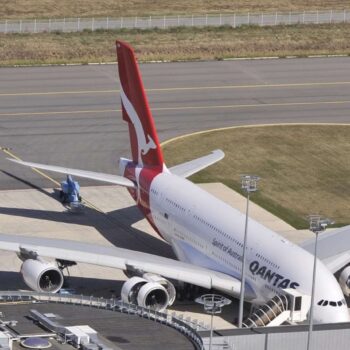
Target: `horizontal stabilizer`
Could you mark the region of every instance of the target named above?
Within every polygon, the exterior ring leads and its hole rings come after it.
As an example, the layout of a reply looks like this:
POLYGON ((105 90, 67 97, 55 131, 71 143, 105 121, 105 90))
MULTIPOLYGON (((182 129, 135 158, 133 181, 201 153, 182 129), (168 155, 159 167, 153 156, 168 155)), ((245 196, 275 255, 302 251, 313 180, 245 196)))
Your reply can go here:
POLYGON ((124 177, 116 175, 100 173, 96 172, 67 168, 58 166, 54 166, 23 161, 7 158, 9 160, 16 163, 33 168, 41 169, 54 172, 59 173, 95 180, 119 185, 121 186, 134 188, 135 187, 134 183, 130 180, 124 177))
POLYGON ((222 150, 214 150, 210 154, 190 161, 174 166, 169 169, 171 173, 181 177, 186 178, 198 172, 215 163, 224 158, 225 154, 222 150))

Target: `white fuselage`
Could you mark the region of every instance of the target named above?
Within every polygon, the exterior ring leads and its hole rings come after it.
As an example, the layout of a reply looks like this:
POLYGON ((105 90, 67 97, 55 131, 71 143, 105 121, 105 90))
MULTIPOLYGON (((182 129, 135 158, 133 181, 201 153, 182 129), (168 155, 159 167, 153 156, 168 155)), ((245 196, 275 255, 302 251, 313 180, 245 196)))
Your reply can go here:
MULTIPOLYGON (((155 225, 164 238, 171 244, 179 260, 208 268, 225 273, 240 280, 241 276, 245 215, 213 196, 187 180, 168 173, 161 173, 152 180, 149 194, 151 214, 155 225)), ((254 220, 248 219, 248 225, 246 291, 245 297, 255 303, 263 303, 286 288, 294 288, 306 294, 311 294, 313 265, 314 256, 254 220)), ((333 275, 322 262, 318 260, 315 290, 315 299, 314 318, 316 322, 342 322, 349 321, 348 309, 343 302, 344 297, 340 287, 333 275), (322 300, 326 300, 334 302, 325 306, 316 305, 322 300)))

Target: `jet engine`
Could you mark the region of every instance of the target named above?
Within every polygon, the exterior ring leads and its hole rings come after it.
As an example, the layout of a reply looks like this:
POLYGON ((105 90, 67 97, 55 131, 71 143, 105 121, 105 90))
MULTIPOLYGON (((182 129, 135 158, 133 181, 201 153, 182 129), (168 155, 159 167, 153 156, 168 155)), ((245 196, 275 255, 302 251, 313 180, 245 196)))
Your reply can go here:
POLYGON ((123 285, 121 293, 121 297, 124 302, 138 305, 146 308, 150 308, 157 311, 161 311, 165 309, 175 301, 176 293, 174 285, 169 281, 160 276, 152 274, 146 273, 141 277, 137 276, 132 277, 126 281, 123 285))
POLYGON ((349 297, 350 295, 350 266, 346 266, 348 267, 344 268, 339 277, 339 283, 343 292, 345 296, 349 297))
POLYGON ((58 267, 51 263, 46 262, 40 259, 26 259, 22 264, 20 272, 26 285, 32 289, 38 292, 48 292, 55 293, 60 290, 63 284, 64 280, 63 275, 61 271, 58 267))

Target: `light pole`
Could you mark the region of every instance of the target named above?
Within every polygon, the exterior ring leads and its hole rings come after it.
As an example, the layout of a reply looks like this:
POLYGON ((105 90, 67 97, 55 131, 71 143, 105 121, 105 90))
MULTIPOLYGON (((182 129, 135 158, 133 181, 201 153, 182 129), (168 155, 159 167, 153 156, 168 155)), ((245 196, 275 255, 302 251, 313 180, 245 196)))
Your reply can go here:
POLYGON ((208 314, 212 314, 211 315, 210 338, 209 349, 210 350, 212 349, 212 345, 213 325, 213 318, 214 314, 218 314, 222 312, 222 307, 230 304, 231 300, 227 298, 217 294, 205 294, 195 299, 196 302, 203 305, 205 310, 208 314))
POLYGON ((310 348, 311 342, 311 337, 313 329, 313 313, 314 305, 315 283, 316 279, 317 261, 317 254, 318 234, 326 230, 327 226, 334 223, 327 218, 323 218, 319 215, 310 215, 308 216, 310 226, 309 227, 310 231, 314 232, 316 236, 315 237, 314 257, 313 272, 312 282, 311 301, 309 316, 309 329, 307 343, 307 350, 311 349, 310 348))
POLYGON ((241 188, 247 193, 246 212, 245 224, 244 239, 243 247, 242 262, 241 290, 240 291, 239 312, 239 316, 238 327, 240 328, 242 327, 243 317, 244 297, 245 289, 245 280, 246 258, 247 236, 248 226, 249 206, 250 192, 257 192, 257 184, 261 177, 254 175, 241 175, 241 188))

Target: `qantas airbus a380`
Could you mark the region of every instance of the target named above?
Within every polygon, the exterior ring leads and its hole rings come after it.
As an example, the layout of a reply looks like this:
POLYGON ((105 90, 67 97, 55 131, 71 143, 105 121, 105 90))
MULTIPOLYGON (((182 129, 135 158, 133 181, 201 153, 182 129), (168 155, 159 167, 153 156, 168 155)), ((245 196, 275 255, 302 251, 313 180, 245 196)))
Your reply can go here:
MULTIPOLYGON (((0 249, 16 251, 23 260, 21 272, 25 282, 34 290, 57 292, 63 285, 62 271, 53 263, 45 261, 43 257, 68 260, 118 268, 128 272, 129 279, 123 285, 122 298, 126 301, 162 309, 174 302, 175 289, 171 280, 189 283, 209 289, 214 289, 238 298, 240 291, 243 242, 245 216, 238 211, 206 192, 185 178, 222 159, 224 155, 222 151, 217 150, 206 156, 168 169, 164 163, 161 149, 136 60, 132 48, 124 42, 117 41, 117 54, 123 119, 128 123, 132 155, 132 160, 121 158, 119 164, 120 176, 19 161, 14 162, 31 167, 103 181, 126 187, 151 225, 172 247, 179 261, 144 253, 114 247, 110 248, 77 242, 0 234, 0 249)), ((288 287, 310 295, 313 269, 313 242, 306 242, 301 246, 297 246, 250 218, 247 252, 246 300, 260 305, 288 287)), ((350 258, 350 225, 327 234, 320 234, 315 296, 314 321, 320 323, 350 321, 343 293, 349 294, 350 258), (341 270, 339 284, 333 274, 341 270)))

